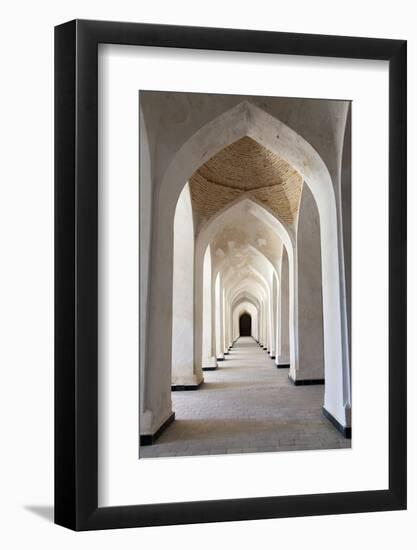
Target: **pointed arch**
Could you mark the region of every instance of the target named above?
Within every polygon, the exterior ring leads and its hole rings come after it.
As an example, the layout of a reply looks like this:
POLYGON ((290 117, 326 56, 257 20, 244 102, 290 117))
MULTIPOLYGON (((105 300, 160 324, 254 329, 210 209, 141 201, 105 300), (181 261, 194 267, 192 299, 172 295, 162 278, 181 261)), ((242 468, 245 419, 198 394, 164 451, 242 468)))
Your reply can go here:
POLYGON ((234 304, 232 306, 232 326, 233 338, 235 339, 239 337, 239 325, 238 320, 241 313, 246 310, 251 314, 252 320, 252 335, 258 342, 259 336, 259 304, 256 299, 247 294, 245 295, 241 294, 239 299, 235 300, 234 304))

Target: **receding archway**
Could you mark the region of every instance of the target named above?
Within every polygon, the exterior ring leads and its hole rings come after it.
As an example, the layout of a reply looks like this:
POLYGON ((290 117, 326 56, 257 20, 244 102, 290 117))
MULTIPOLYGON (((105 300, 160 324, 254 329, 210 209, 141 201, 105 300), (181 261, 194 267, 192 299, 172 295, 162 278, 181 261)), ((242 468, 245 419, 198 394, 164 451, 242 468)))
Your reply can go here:
POLYGON ((252 320, 250 315, 246 312, 245 312, 240 315, 239 320, 239 334, 241 337, 245 337, 253 335, 252 334, 252 320))
MULTIPOLYGON (((281 247, 284 246, 291 261, 290 266, 293 275, 294 241, 291 233, 269 209, 266 205, 261 204, 253 198, 244 196, 230 204, 216 214, 201 230, 197 237, 196 243, 195 266, 195 304, 200 303, 203 290, 203 279, 202 275, 203 257, 203 252, 223 225, 232 217, 243 219, 250 217, 258 220, 263 226, 276 235, 281 247)), ((275 338, 274 329, 271 330, 271 323, 273 319, 272 302, 273 293, 272 284, 274 276, 278 279, 277 266, 261 252, 251 245, 247 246, 254 258, 251 266, 247 268, 249 278, 258 281, 263 288, 260 292, 263 296, 259 310, 259 325, 257 329, 257 337, 267 350, 274 350, 275 346, 272 342, 275 338)), ((195 349, 195 361, 199 362, 199 350, 198 345, 202 328, 201 318, 198 314, 198 308, 196 308, 195 329, 196 342, 195 349)), ((232 304, 234 298, 232 290, 244 290, 251 286, 251 283, 247 283, 242 287, 236 277, 232 277, 234 281, 229 288, 228 296, 232 304)), ((296 357, 295 334, 292 330, 291 348, 293 361, 295 364, 296 357)), ((290 320, 295 323, 294 314, 290 320)), ((223 280, 227 283, 227 273, 223 280)), ((291 284, 295 277, 290 277, 291 284)), ((293 292, 293 284, 289 292, 293 292)))
POLYGON ((250 314, 252 323, 252 337, 257 341, 259 341, 260 329, 260 301, 246 292, 241 292, 233 301, 231 305, 232 313, 231 323, 232 327, 233 342, 239 338, 239 316, 246 311, 250 314))

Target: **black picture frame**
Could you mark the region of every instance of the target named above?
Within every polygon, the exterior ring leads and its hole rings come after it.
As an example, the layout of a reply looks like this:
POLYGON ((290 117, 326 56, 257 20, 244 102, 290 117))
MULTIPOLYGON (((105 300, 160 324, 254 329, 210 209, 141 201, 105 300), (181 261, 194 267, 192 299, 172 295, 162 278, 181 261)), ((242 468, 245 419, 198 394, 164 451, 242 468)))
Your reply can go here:
POLYGON ((257 519, 406 509, 406 112, 406 40, 396 40, 210 28, 205 28, 97 21, 74 20, 55 27, 55 523, 74 530, 86 530, 257 519), (269 497, 111 507, 98 507, 98 351, 97 346, 98 324, 98 82, 98 44, 135 45, 362 59, 385 60, 389 62, 389 423, 389 488, 385 490, 269 497))

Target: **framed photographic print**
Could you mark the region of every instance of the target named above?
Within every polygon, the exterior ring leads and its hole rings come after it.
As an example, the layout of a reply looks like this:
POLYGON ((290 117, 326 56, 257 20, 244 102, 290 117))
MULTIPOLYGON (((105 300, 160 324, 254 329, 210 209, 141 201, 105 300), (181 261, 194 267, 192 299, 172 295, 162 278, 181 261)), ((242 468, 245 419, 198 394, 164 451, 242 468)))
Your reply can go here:
POLYGON ((84 530, 393 510, 406 508, 406 41, 396 40, 75 20, 55 28, 55 290, 55 523, 76 530, 84 530))

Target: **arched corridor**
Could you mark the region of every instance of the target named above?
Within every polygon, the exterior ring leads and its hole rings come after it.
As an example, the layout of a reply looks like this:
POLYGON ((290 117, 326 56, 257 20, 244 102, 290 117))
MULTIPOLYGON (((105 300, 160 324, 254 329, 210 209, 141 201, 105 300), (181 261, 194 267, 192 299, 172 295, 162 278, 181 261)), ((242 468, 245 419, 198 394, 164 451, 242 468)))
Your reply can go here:
POLYGON ((149 198, 146 238, 142 244, 141 267, 143 278, 141 314, 140 457, 234 451, 250 452, 252 439, 257 450, 270 450, 350 447, 351 426, 351 396, 349 338, 350 308, 346 303, 350 282, 345 277, 346 255, 342 216, 348 213, 340 193, 342 162, 345 126, 350 113, 350 102, 320 101, 193 94, 145 92, 141 95, 142 134, 146 136, 141 146, 149 171, 144 171, 141 183, 149 198), (185 119, 171 118, 173 105, 185 107, 185 119), (164 135, 162 148, 155 136, 164 135), (281 121, 291 118, 292 127, 281 121))
POLYGON ((316 449, 318 440, 323 447, 327 449, 349 447, 350 443, 322 416, 321 409, 324 389, 322 385, 294 386, 289 382, 287 369, 273 369, 268 354, 250 337, 241 337, 234 344, 227 359, 216 371, 205 373, 205 382, 199 391, 187 392, 174 392, 173 397, 173 407, 176 413, 176 420, 158 439, 157 444, 142 448, 142 457, 195 455, 316 449))

